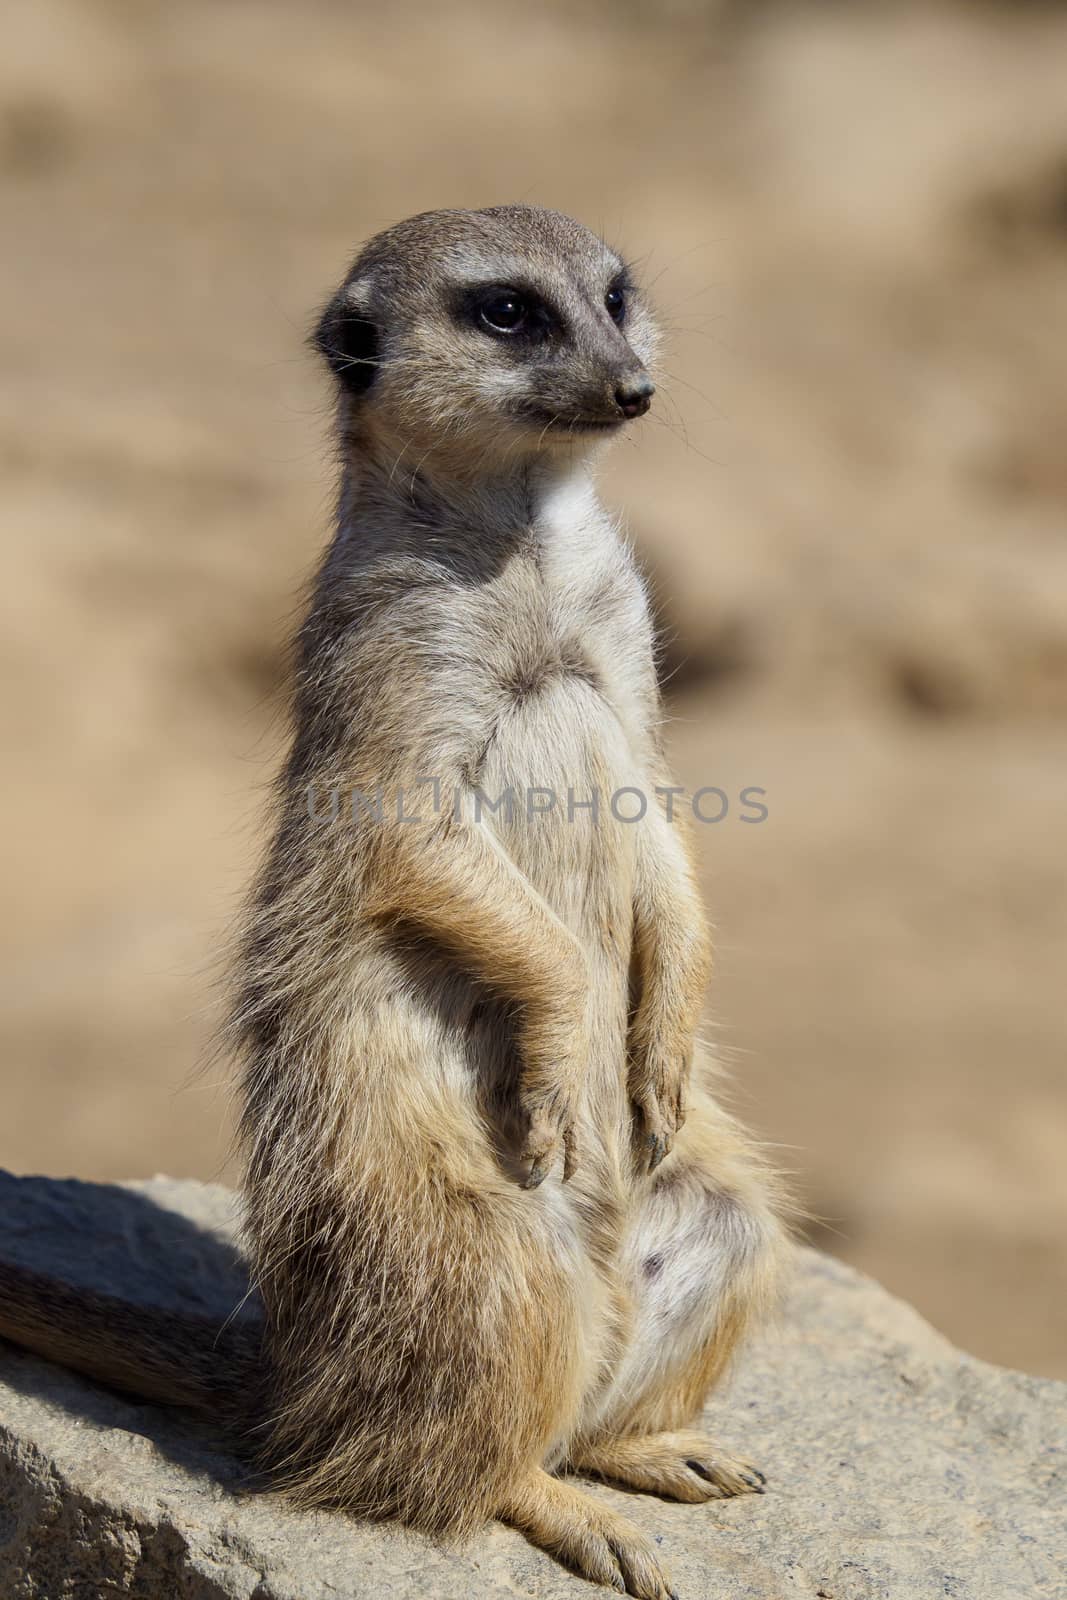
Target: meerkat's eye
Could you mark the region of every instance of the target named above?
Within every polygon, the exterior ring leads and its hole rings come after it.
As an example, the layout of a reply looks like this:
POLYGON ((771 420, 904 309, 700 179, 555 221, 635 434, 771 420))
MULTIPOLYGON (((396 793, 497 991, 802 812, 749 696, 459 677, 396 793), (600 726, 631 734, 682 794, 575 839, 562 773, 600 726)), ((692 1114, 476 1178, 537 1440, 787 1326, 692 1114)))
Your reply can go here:
POLYGON ((479 320, 494 333, 512 333, 518 331, 527 321, 530 310, 528 301, 517 291, 499 290, 493 292, 480 302, 478 309, 479 320))
POLYGON ((612 319, 617 325, 622 323, 625 317, 626 307, 626 297, 624 291, 616 286, 612 286, 606 293, 604 302, 605 307, 612 319))

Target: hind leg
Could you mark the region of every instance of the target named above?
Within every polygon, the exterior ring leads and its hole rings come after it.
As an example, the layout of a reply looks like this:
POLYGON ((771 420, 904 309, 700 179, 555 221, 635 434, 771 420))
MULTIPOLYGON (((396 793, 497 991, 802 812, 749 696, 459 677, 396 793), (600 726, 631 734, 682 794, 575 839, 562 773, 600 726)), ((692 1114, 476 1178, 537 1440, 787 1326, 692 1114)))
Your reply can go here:
POLYGON ((785 1239, 775 1211, 773 1186, 743 1134, 708 1096, 695 1092, 689 1116, 673 1152, 647 1185, 627 1241, 623 1267, 635 1308, 634 1332, 611 1387, 583 1423, 569 1450, 570 1465, 636 1488, 691 1502, 763 1490, 764 1476, 747 1462, 718 1447, 693 1427, 708 1393, 722 1375, 744 1332, 772 1300, 785 1239))

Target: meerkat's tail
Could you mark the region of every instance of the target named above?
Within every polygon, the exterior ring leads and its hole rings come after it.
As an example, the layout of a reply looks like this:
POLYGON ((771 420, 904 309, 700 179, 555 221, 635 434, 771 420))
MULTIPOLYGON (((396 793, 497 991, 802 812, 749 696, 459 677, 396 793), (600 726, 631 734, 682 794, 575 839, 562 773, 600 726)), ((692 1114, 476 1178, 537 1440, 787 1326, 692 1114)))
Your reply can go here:
POLYGON ((49 1275, 0 1260, 0 1337, 125 1393, 144 1399, 192 1408, 233 1434, 246 1434, 256 1413, 255 1395, 260 1378, 262 1334, 258 1323, 171 1313, 72 1285, 49 1275))

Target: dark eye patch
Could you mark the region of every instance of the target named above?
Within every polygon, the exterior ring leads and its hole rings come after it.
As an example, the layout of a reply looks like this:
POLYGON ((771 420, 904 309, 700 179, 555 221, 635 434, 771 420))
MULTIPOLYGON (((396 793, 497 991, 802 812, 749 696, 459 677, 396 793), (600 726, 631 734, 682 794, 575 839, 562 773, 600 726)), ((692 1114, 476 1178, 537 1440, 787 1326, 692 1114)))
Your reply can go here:
POLYGON ((561 330, 560 320, 549 305, 535 291, 515 285, 499 284, 471 286, 461 291, 455 300, 454 313, 458 320, 501 342, 525 345, 542 343, 561 330))

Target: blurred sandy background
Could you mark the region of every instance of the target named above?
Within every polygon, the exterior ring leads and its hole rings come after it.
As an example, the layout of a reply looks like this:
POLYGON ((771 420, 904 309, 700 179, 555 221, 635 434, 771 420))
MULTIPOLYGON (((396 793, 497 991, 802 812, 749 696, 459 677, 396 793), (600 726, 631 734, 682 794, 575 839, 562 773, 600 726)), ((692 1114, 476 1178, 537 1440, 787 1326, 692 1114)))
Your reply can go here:
POLYGON ((326 535, 331 495, 325 383, 301 344, 308 321, 363 236, 416 209, 523 199, 570 210, 631 252, 672 329, 666 394, 605 474, 655 577, 667 636, 675 754, 683 782, 767 788, 768 822, 698 829, 720 957, 713 1007, 742 1110, 796 1172, 822 1244, 876 1274, 972 1351, 1025 1368, 1067 1376, 1067 9, 1055 5, 753 4, 390 5, 138 0, 34 0, 1 6, 0 139, 5 215, 0 287, 5 753, 2 1164, 88 1176, 225 1173, 229 1118, 221 1068, 196 1073, 215 1019, 213 964, 256 848, 264 790, 279 756, 278 698, 297 593, 326 535))

